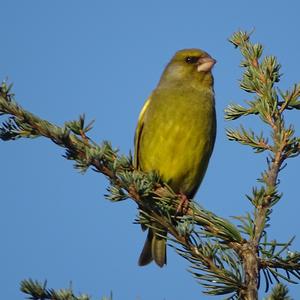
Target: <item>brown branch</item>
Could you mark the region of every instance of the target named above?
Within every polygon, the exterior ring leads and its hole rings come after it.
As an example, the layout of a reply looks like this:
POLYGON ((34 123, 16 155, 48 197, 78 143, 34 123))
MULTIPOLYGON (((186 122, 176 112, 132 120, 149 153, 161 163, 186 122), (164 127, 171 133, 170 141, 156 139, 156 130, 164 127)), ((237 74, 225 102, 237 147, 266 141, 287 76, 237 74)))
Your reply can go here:
POLYGON ((288 260, 287 261, 274 259, 259 259, 259 262, 260 268, 264 269, 269 268, 279 269, 288 270, 300 271, 300 263, 288 260))

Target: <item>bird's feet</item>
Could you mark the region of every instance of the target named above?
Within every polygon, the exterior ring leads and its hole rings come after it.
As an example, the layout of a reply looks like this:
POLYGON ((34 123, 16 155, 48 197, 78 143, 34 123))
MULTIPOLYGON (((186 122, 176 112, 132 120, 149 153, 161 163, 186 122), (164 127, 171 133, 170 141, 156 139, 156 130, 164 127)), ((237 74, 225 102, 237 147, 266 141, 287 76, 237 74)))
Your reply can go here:
POLYGON ((187 213, 189 206, 190 201, 185 194, 181 193, 179 194, 178 195, 179 199, 179 203, 177 208, 176 211, 176 216, 179 215, 185 215, 187 213))

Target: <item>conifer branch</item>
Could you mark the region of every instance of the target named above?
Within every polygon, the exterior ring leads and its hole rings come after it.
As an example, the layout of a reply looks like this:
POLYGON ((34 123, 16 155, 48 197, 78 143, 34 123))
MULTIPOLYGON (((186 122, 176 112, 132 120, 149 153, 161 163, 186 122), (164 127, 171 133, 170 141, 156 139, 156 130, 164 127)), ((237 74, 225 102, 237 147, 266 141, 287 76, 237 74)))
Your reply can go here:
POLYGON ((215 294, 236 293, 240 288, 242 275, 239 262, 238 253, 243 239, 239 231, 234 224, 200 207, 193 202, 189 206, 187 213, 183 216, 177 216, 177 208, 181 198, 176 194, 154 173, 144 173, 134 169, 131 157, 120 156, 107 141, 98 145, 87 136, 87 132, 92 128, 91 123, 85 126, 85 119, 82 115, 78 121, 67 122, 64 126, 60 127, 38 117, 20 107, 15 101, 10 87, 3 83, 0 89, 0 114, 10 116, 0 129, 0 138, 7 141, 22 138, 46 137, 65 149, 65 158, 75 161, 74 167, 82 172, 90 168, 105 175, 110 181, 107 198, 115 202, 130 198, 136 202, 141 212, 137 222, 149 227, 156 224, 168 231, 171 236, 170 243, 177 249, 178 253, 188 260, 191 264, 191 269, 194 275, 205 287, 208 294, 215 294), (203 239, 208 237, 212 240, 208 244, 203 239))
MULTIPOLYGON (((272 275, 276 280, 280 278, 291 282, 289 275, 293 275, 298 279, 299 258, 296 254, 292 260, 286 259, 269 252, 270 256, 266 259, 261 260, 260 253, 264 247, 261 241, 262 237, 266 237, 266 230, 273 206, 280 200, 281 196, 278 192, 278 175, 284 165, 286 159, 298 156, 300 152, 299 145, 299 138, 295 137, 294 127, 285 125, 284 116, 285 110, 294 108, 299 109, 299 85, 295 85, 291 91, 282 92, 275 88, 275 84, 280 81, 280 65, 274 56, 267 56, 262 59, 263 49, 262 44, 251 44, 250 35, 246 32, 237 32, 231 37, 230 42, 241 51, 243 58, 241 65, 245 70, 239 87, 247 92, 255 95, 254 99, 246 102, 249 108, 239 105, 231 104, 225 111, 225 119, 232 120, 251 114, 256 115, 271 128, 271 144, 262 134, 258 135, 251 130, 247 130, 242 127, 238 130, 231 129, 227 130, 228 139, 251 147, 258 153, 268 151, 267 166, 259 181, 262 185, 258 188, 253 188, 252 196, 247 196, 255 208, 253 220, 249 214, 245 217, 239 217, 243 228, 249 235, 249 239, 245 244, 241 254, 245 273, 244 285, 247 287, 242 294, 243 299, 257 299, 258 279, 262 269, 268 287, 272 275), (286 271, 289 276, 285 276, 278 272, 275 266, 286 271)), ((275 242, 274 249, 280 245, 275 242)))
POLYGON ((266 298, 264 299, 267 300, 291 300, 293 299, 288 296, 288 290, 286 286, 280 283, 278 283, 272 290, 271 294, 266 298))
MULTIPOLYGON (((29 279, 27 280, 23 280, 20 285, 20 290, 24 293, 28 295, 30 295, 29 299, 38 300, 89 300, 91 299, 88 295, 82 294, 76 297, 71 287, 67 289, 62 289, 56 290, 47 288, 47 282, 46 280, 43 284, 37 281, 31 280, 33 279, 29 279)), ((112 295, 109 296, 111 297, 102 297, 101 300, 112 300, 112 295)))

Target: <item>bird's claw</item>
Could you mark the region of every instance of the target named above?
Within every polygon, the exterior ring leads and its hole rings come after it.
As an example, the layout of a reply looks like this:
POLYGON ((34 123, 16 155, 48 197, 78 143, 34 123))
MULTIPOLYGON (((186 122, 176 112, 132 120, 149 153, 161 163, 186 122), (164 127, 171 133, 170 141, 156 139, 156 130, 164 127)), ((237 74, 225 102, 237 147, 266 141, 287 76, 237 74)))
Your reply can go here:
POLYGON ((178 195, 180 200, 177 208, 176 211, 175 215, 177 216, 178 215, 185 215, 187 213, 189 206, 190 201, 189 200, 185 194, 181 193, 178 195))

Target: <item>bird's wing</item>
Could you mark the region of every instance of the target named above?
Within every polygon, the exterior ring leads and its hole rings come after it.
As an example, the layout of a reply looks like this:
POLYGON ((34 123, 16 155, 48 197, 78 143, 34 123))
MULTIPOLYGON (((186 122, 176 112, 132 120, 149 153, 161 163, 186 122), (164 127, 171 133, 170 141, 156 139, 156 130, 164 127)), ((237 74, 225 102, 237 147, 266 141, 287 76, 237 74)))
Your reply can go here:
POLYGON ((134 143, 135 148, 134 155, 134 164, 135 168, 139 169, 139 150, 141 135, 143 130, 144 124, 144 117, 147 109, 151 100, 151 95, 144 104, 139 116, 138 121, 137 127, 135 132, 134 143))

